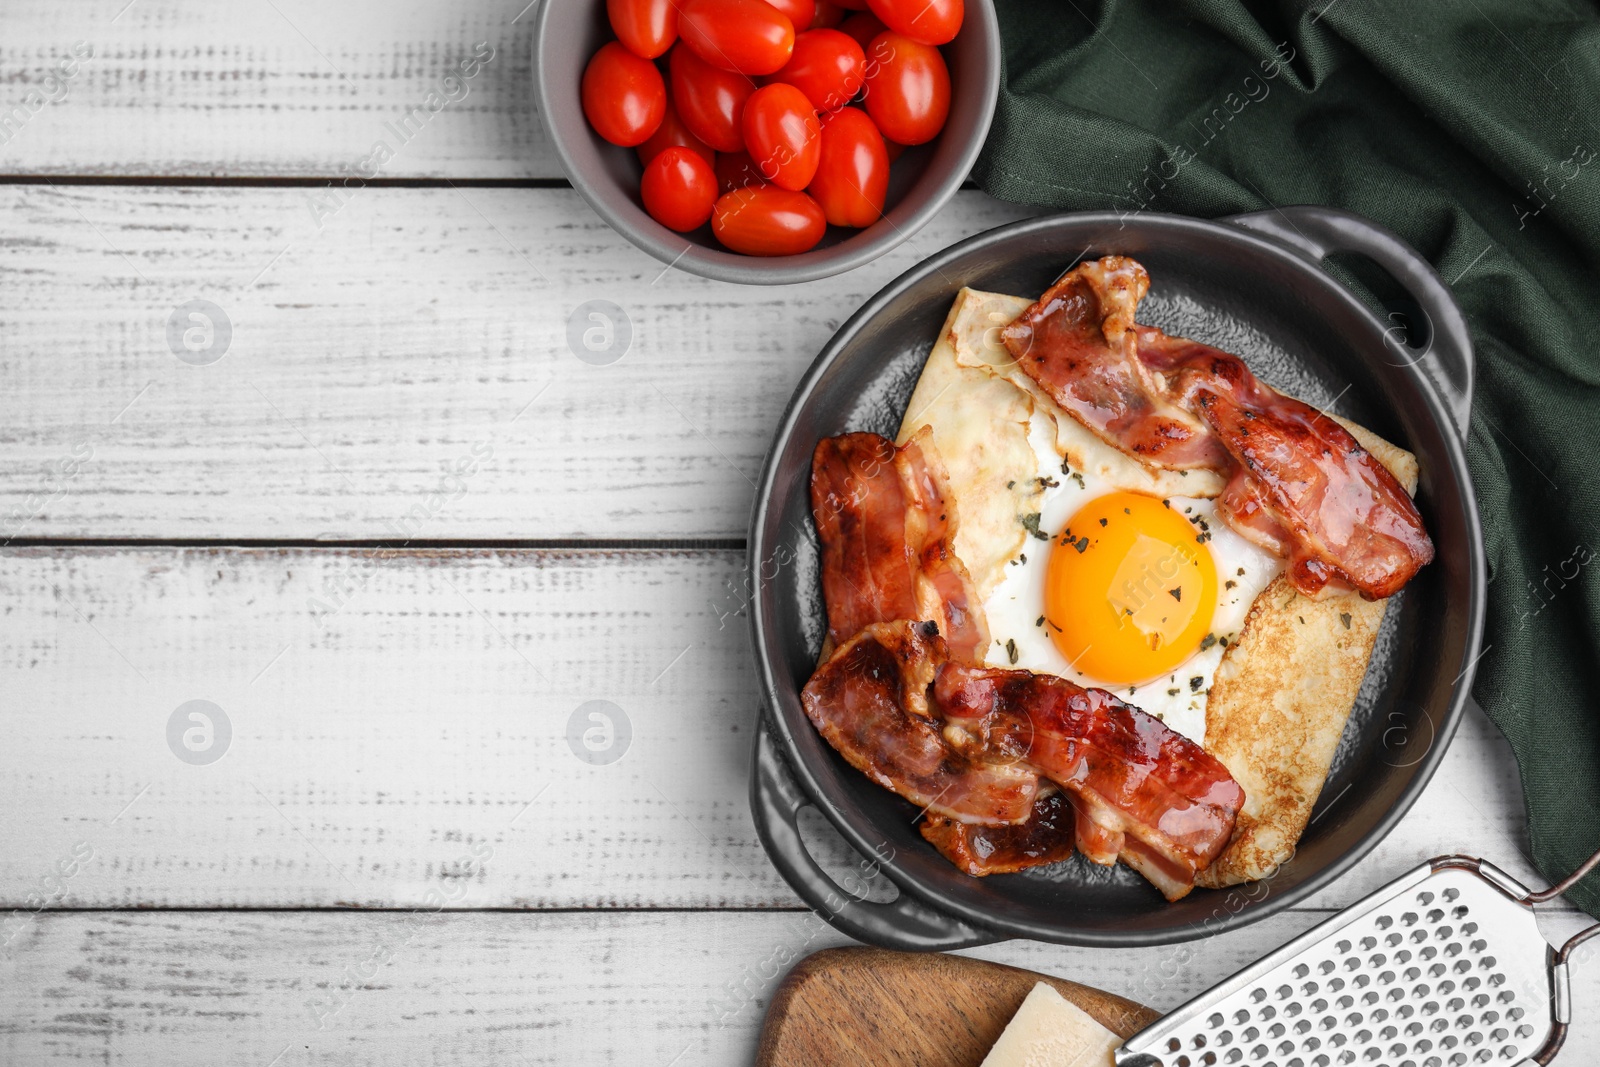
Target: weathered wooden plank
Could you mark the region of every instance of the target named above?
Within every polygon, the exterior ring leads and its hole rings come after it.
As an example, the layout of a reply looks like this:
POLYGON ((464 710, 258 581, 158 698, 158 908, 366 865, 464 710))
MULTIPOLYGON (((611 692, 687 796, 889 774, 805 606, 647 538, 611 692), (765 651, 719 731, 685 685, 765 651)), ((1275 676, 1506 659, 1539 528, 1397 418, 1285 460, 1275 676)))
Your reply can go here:
POLYGON ((466 0, 451 4, 362 0, 335 4, 282 0, 259 4, 213 4, 163 0, 10 0, 0 49, 0 173, 56 175, 216 176, 340 176, 371 157, 375 142, 384 141, 394 157, 374 172, 384 178, 557 178, 563 176, 535 112, 532 88, 532 25, 537 9, 525 0, 466 0))
MULTIPOLYGON (((35 906, 419 906, 443 887, 457 907, 787 907, 799 903, 766 861, 746 811, 746 769, 756 702, 742 607, 741 557, 737 552, 481 551, 140 549, 14 549, 0 555, 0 809, 8 813, 7 847, 0 850, 0 904, 26 912, 35 906), (611 703, 613 763, 589 762, 569 744, 569 724, 598 728, 589 701, 611 703), (204 749, 204 724, 178 710, 194 699, 214 702, 232 730, 199 755, 226 753, 210 765, 189 762, 182 736, 204 749), (52 874, 76 852, 93 854, 63 880, 52 874)), ((1493 727, 1474 714, 1420 804, 1376 853, 1316 903, 1344 904, 1431 854, 1470 847, 1525 875, 1514 765, 1493 727)), ((836 844, 823 849, 834 867, 847 870, 851 858, 836 844)))
POLYGON ((963 193, 932 225, 880 261, 833 279, 796 287, 737 287, 668 270, 615 235, 569 190, 365 189, 317 225, 307 188, 11 187, 0 189, 8 224, 0 243, 0 405, 0 542, 19 537, 472 539, 742 537, 759 464, 793 384, 838 325, 871 293, 938 247, 1022 215, 978 193, 963 193), (610 334, 587 318, 596 300, 609 303, 618 328, 610 334), (596 366, 583 338, 616 347, 617 361, 596 366), (463 461, 474 465, 470 478, 447 477, 463 461))
POLYGON ((0 635, 8 736, 0 807, 18 813, 15 847, 0 851, 6 897, 18 900, 80 842, 96 854, 70 882, 68 901, 167 905, 420 904, 430 888, 465 881, 480 906, 744 905, 791 901, 752 839, 742 787, 753 713, 742 620, 718 616, 730 608, 737 554, 571 552, 409 553, 394 559, 375 552, 105 550, 83 552, 23 550, 5 557, 0 635), (215 734, 216 763, 196 766, 179 757, 168 720, 195 699, 213 702, 231 726, 231 740, 215 734), (568 725, 590 701, 609 701, 615 763, 588 763, 568 745, 568 725), (472 858, 484 846, 499 858, 486 872, 472 858))
MULTIPOLYGON (((437 914, 426 912, 352 915, 325 913, 54 913, 0 959, 0 1058, 8 1063, 255 1064, 283 1067, 322 1062, 389 1067, 446 1062, 549 1064, 747 1064, 777 976, 798 956, 844 941, 814 918, 796 913, 681 913, 437 914)), ((1317 922, 1324 914, 1301 911, 1188 945, 1115 952, 1010 942, 970 954, 1085 982, 1168 1010, 1317 922)), ((1600 1053, 1600 954, 1586 947, 1574 967, 1575 1028, 1562 1061, 1581 1065, 1600 1053)))

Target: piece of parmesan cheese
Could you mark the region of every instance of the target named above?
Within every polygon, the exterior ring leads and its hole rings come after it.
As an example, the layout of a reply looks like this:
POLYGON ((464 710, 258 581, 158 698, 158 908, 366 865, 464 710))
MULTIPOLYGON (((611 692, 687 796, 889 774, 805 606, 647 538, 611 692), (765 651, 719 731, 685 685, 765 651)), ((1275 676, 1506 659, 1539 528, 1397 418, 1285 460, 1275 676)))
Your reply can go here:
POLYGON ((982 1067, 1113 1067, 1113 1052, 1122 1045, 1122 1039, 1098 1023, 1079 1007, 1062 997, 1053 987, 1041 982, 1035 985, 982 1063, 982 1067))

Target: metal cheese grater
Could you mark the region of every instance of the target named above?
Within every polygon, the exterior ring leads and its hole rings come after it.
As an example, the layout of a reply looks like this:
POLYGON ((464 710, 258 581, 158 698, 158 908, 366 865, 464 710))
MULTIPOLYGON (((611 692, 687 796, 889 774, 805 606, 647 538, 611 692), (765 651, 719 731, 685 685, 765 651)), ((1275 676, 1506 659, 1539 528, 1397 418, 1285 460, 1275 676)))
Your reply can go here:
POLYGON ((1555 898, 1600 864, 1599 852, 1561 884, 1535 894, 1486 861, 1459 855, 1433 859, 1194 999, 1128 1040, 1115 1054, 1117 1067, 1331 1067, 1352 1064, 1398 1067, 1454 1067, 1471 1064, 1549 1064, 1565 1041, 1570 1015, 1567 961, 1576 946, 1600 933, 1600 924, 1586 928, 1554 950, 1539 933, 1532 906, 1555 898))

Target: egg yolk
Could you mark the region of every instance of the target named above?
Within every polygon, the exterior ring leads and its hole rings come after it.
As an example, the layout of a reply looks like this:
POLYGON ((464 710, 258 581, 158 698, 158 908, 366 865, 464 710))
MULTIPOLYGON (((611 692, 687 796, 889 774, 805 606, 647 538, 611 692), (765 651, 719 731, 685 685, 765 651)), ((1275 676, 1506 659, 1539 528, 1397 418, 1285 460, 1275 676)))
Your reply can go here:
POLYGON ((1077 512, 1053 542, 1046 575, 1046 626, 1058 650, 1083 674, 1107 684, 1138 684, 1170 672, 1195 652, 1211 626, 1217 591, 1216 568, 1202 532, 1186 518, 1155 497, 1131 492, 1116 492, 1094 499, 1077 512))

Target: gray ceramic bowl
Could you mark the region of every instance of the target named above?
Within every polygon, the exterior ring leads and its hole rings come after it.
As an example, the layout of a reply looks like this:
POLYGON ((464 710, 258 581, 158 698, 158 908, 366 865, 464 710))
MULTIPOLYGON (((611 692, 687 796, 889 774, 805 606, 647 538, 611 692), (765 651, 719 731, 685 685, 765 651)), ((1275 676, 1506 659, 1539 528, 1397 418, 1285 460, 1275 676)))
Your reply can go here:
POLYGON ((817 248, 799 255, 769 258, 746 256, 725 250, 714 240, 709 225, 689 234, 677 234, 647 216, 637 192, 642 170, 634 150, 608 144, 589 127, 581 109, 579 88, 583 71, 594 52, 613 36, 601 0, 548 0, 539 10, 534 43, 535 103, 569 180, 601 217, 632 243, 662 261, 697 275, 745 284, 786 284, 827 277, 872 261, 916 232, 948 201, 968 175, 987 134, 998 94, 1001 64, 998 24, 991 0, 969 0, 962 30, 943 50, 952 80, 951 108, 945 128, 932 143, 907 150, 893 165, 885 216, 863 231, 831 227, 817 248))

